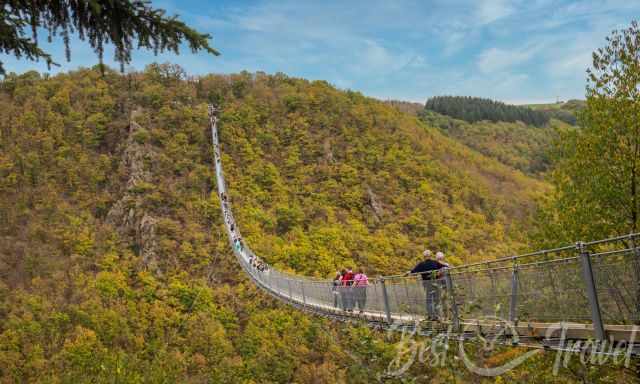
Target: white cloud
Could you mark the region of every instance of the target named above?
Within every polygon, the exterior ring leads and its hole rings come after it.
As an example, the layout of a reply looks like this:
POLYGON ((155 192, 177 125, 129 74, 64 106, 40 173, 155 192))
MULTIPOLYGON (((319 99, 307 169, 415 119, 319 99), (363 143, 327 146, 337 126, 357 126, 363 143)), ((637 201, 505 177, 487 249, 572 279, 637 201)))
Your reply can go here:
POLYGON ((548 72, 552 75, 557 77, 568 76, 572 77, 578 75, 581 77, 585 78, 585 70, 590 67, 592 62, 592 51, 582 51, 580 52, 572 52, 551 62, 550 63, 548 72))
POLYGON ((420 55, 414 55, 410 60, 404 67, 407 68, 411 68, 422 69, 426 67, 427 66, 427 62, 424 56, 420 55))
POLYGON ((488 24, 510 15, 515 12, 515 8, 509 0, 480 0, 477 4, 477 13, 476 15, 478 20, 481 25, 488 24))
POLYGON ((552 79, 572 79, 575 81, 581 81, 584 86, 585 72, 592 64, 592 52, 606 44, 606 38, 614 28, 624 28, 625 24, 621 25, 618 19, 608 15, 604 15, 593 19, 587 23, 587 27, 578 32, 569 30, 558 33, 548 39, 545 58, 547 63, 545 67, 545 71, 552 79))
POLYGON ((420 55, 403 50, 391 50, 386 48, 378 42, 370 39, 366 39, 361 42, 361 47, 356 51, 357 55, 350 66, 355 73, 366 71, 371 74, 388 74, 409 69, 422 68, 426 62, 424 58, 420 55))
POLYGON ((363 63, 367 66, 364 68, 372 69, 377 71, 382 70, 389 69, 394 66, 398 65, 397 58, 383 47, 374 41, 365 39, 363 53, 362 51, 363 63))
POLYGON ((477 65, 481 72, 486 74, 498 72, 526 62, 532 58, 539 50, 539 46, 534 45, 520 50, 508 50, 492 47, 479 54, 477 61, 477 65))

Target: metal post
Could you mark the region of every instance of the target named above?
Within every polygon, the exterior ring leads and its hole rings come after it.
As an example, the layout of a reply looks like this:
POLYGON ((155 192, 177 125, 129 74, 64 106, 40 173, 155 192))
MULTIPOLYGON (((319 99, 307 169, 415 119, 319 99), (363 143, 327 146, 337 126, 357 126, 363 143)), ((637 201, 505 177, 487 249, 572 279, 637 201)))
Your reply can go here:
POLYGON ((512 278, 511 294, 510 307, 509 318, 510 322, 514 323, 516 322, 517 310, 518 284, 519 286, 518 273, 518 268, 516 263, 513 267, 512 278))
POLYGON ((387 292, 384 278, 380 278, 381 288, 382 286, 382 291, 384 306, 387 322, 391 325, 392 321, 389 304, 388 296, 387 292))
POLYGON ((640 317, 640 300, 637 299, 640 298, 640 252, 637 245, 636 240, 636 236, 634 233, 631 237, 631 242, 633 250, 632 264, 634 269, 635 287, 635 297, 636 301, 635 312, 632 316, 636 317, 635 318, 634 324, 638 324, 640 317))
POLYGON ((597 293, 596 286, 593 274, 591 259, 590 255, 583 242, 577 242, 576 247, 580 253, 581 265, 582 263, 583 276, 591 309, 592 320, 595 334, 597 340, 605 340, 605 332, 597 293))
POLYGON ((494 270, 488 268, 487 273, 490 279, 491 285, 492 294, 491 295, 491 301, 494 312, 497 307, 498 305, 497 293, 498 294, 496 286, 495 278, 495 274, 494 270))
POLYGON ((449 295, 451 302, 451 308, 453 319, 453 326, 455 330, 459 330, 459 322, 458 309, 455 297, 454 289, 452 279, 449 271, 445 270, 444 272, 446 288, 449 293, 449 295))
POLYGON ((412 307, 412 301, 410 297, 409 290, 407 284, 407 279, 406 277, 402 279, 406 296, 406 305, 409 316, 413 310, 412 307))

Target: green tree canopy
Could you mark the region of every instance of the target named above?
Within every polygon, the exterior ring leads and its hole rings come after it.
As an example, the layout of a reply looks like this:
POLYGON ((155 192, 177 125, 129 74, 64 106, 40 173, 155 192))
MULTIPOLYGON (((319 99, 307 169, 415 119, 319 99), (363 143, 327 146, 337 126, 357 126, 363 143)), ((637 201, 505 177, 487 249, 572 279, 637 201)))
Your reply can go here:
MULTIPOLYGON (((47 31, 49 41, 60 32, 66 48, 66 59, 70 61, 70 35, 76 31, 81 40, 88 40, 102 63, 105 44, 112 43, 115 47, 115 60, 123 66, 131 61, 131 52, 137 40, 137 47, 152 49, 155 53, 166 51, 179 52, 179 44, 186 41, 193 52, 202 50, 215 55, 220 54, 209 45, 210 34, 202 34, 186 25, 175 16, 167 17, 164 10, 151 8, 149 1, 144 0, 126 1, 122 0, 100 1, 38 0, 31 1, 19 0, 0 1, 0 52, 33 60, 45 60, 49 66, 56 65, 52 56, 38 46, 38 29, 42 28, 47 31)), ((5 73, 0 60, 0 75, 5 73)))
POLYGON ((529 107, 510 105, 500 102, 488 99, 466 96, 438 96, 428 99, 425 105, 425 111, 434 111, 444 115, 463 120, 473 123, 486 120, 495 122, 500 121, 512 122, 519 121, 540 127, 548 124, 551 117, 549 113, 533 110, 529 107))
POLYGON ((565 239, 582 237, 589 238, 639 231, 640 200, 638 195, 640 164, 640 67, 640 28, 635 20, 628 29, 613 32, 607 39, 607 46, 593 53, 593 68, 588 70, 587 99, 586 109, 580 115, 583 128, 569 133, 562 140, 559 153, 560 159, 553 176, 558 191, 546 212, 550 221, 559 225, 548 227, 552 232, 546 234, 554 238, 553 233, 564 233, 565 239))

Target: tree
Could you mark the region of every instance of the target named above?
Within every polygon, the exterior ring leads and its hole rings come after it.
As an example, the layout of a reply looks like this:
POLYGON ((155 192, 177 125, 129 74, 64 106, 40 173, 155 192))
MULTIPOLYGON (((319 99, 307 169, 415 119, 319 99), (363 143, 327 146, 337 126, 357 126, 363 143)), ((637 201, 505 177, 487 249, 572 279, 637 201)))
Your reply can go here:
MULTIPOLYGON (((102 63, 105 43, 115 45, 115 59, 123 66, 130 63, 133 44, 137 39, 137 46, 155 50, 154 53, 169 51, 179 53, 179 44, 186 41, 193 52, 202 50, 215 55, 219 54, 208 42, 210 35, 200 33, 189 27, 175 16, 167 17, 164 10, 152 8, 147 0, 78 1, 62 0, 9 0, 0 2, 0 52, 13 55, 18 58, 25 57, 30 60, 45 60, 48 66, 57 65, 51 55, 40 48, 37 41, 39 28, 46 29, 49 41, 60 32, 64 41, 66 52, 66 59, 70 61, 70 34, 76 32, 81 40, 88 40, 102 63)), ((5 73, 0 60, 0 75, 5 73)))
POLYGON ((488 120, 495 122, 500 121, 514 122, 519 121, 539 127, 548 124, 552 114, 548 112, 538 111, 534 111, 528 107, 511 105, 488 99, 474 97, 450 96, 437 96, 428 99, 425 105, 424 111, 434 111, 444 115, 474 123, 479 121, 488 120))
POLYGON ((561 158, 554 173, 553 179, 557 187, 557 195, 551 205, 549 216, 553 217, 568 237, 600 237, 638 231, 640 204, 639 192, 640 174, 640 50, 640 28, 635 20, 628 29, 613 32, 607 39, 607 46, 593 53, 593 67, 587 71, 588 76, 586 109, 579 115, 582 128, 565 135, 560 151, 561 158))

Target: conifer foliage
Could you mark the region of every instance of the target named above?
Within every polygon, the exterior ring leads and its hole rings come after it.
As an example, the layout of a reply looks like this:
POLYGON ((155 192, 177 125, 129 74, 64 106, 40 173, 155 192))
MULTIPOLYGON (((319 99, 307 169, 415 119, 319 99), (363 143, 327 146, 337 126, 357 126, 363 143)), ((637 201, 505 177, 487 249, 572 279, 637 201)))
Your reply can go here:
MULTIPOLYGON (((132 1, 119 0, 101 1, 37 0, 30 1, 22 0, 2 0, 0 4, 0 52, 33 60, 45 60, 48 66, 57 65, 53 57, 38 46, 38 29, 46 29, 49 41, 60 32, 65 45, 66 60, 70 61, 70 35, 76 31, 80 39, 88 41, 102 62, 105 44, 113 44, 115 48, 115 60, 121 64, 121 68, 130 62, 132 49, 141 47, 151 49, 156 53, 166 51, 178 53, 180 43, 186 42, 193 52, 203 50, 216 56, 220 53, 209 45, 209 35, 200 33, 186 25, 175 16, 167 17, 165 10, 152 8, 149 1, 138 0, 132 1)), ((0 75, 5 73, 0 60, 0 75)))
POLYGON ((472 97, 448 96, 438 96, 429 99, 426 103, 425 109, 434 111, 449 116, 470 122, 472 123, 485 120, 494 121, 503 121, 510 122, 521 121, 525 123, 539 127, 545 125, 549 122, 549 115, 543 112, 535 111, 527 107, 511 105, 488 99, 472 97))

